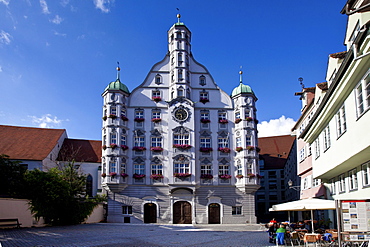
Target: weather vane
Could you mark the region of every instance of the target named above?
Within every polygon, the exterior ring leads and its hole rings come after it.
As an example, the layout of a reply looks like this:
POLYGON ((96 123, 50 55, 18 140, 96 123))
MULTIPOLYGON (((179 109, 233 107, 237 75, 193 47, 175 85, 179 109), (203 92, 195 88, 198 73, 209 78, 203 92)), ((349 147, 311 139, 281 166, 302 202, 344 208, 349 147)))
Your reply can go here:
POLYGON ((299 77, 298 80, 299 81, 302 88, 303 89, 304 89, 303 78, 301 77, 299 77))
POLYGON ((240 83, 242 83, 242 77, 243 71, 242 70, 242 66, 240 66, 240 72, 239 70, 240 78, 240 83))
POLYGON ((178 12, 177 16, 178 20, 178 23, 180 23, 180 17, 181 17, 180 13, 180 9, 178 8, 176 8, 178 12))

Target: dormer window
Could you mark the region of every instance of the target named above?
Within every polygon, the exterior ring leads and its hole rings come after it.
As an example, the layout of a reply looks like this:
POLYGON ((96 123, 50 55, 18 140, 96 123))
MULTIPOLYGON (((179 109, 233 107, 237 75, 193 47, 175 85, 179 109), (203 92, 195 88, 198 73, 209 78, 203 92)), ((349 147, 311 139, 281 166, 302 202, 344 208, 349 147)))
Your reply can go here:
POLYGON ((162 83, 162 79, 161 75, 157 74, 155 78, 155 83, 157 84, 161 84, 162 83))
POLYGON ((177 90, 177 96, 180 97, 184 97, 184 91, 183 87, 179 87, 177 90))
POLYGON ((206 85, 206 77, 202 75, 202 76, 199 77, 199 84, 202 86, 206 85))

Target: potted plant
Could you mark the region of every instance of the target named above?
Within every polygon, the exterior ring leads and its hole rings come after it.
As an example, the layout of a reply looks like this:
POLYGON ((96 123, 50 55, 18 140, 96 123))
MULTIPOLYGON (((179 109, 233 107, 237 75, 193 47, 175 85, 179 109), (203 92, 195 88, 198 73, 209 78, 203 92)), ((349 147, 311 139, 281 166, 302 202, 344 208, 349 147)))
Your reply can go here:
POLYGON ((155 123, 161 122, 161 118, 152 118, 151 121, 155 123))
POLYGON ((200 178, 205 179, 213 179, 213 175, 211 174, 201 174, 200 178))
POLYGON ((191 174, 189 173, 174 173, 174 177, 181 178, 186 178, 191 176, 191 174))
POLYGON ((142 122, 146 120, 143 118, 137 117, 133 120, 137 122, 142 122))
POLYGON ((202 122, 200 123, 209 123, 212 121, 210 119, 206 119, 202 118, 200 121, 202 122))
POLYGON ((136 146, 135 145, 132 149, 132 150, 137 151, 145 151, 146 149, 146 147, 136 146))
POLYGON ((101 177, 105 178, 106 177, 106 173, 102 173, 101 176, 101 177))
POLYGON ((260 179, 263 178, 263 176, 259 174, 255 175, 258 176, 256 177, 260 179))
POLYGON ((200 100, 199 101, 204 104, 210 101, 209 100, 208 98, 200 98, 200 100))
POLYGON ((210 147, 201 147, 200 150, 200 152, 210 152, 214 150, 210 147))
POLYGON ((230 153, 231 149, 230 151, 230 148, 224 147, 225 148, 219 147, 218 150, 219 151, 223 153, 230 153))
POLYGON ((112 143, 111 145, 110 143, 110 148, 115 149, 118 145, 114 143, 112 143))
POLYGON ((244 177, 242 174, 238 174, 237 176, 236 174, 236 178, 240 179, 244 177))
POLYGON ((164 176, 161 174, 152 174, 151 173, 150 178, 154 180, 159 180, 163 178, 164 176))
POLYGON ((163 148, 161 147, 151 147, 150 150, 154 152, 162 152, 163 150, 163 148))
POLYGON ((243 147, 236 147, 236 151, 239 152, 243 151, 243 147))
POLYGON ((241 118, 237 118, 236 120, 235 118, 235 122, 236 124, 242 121, 242 119, 241 118))
POLYGON ((253 121, 253 118, 251 117, 246 117, 246 119, 245 120, 249 122, 253 121))
POLYGON ((118 118, 117 117, 115 114, 111 114, 107 117, 114 119, 118 118))
POLYGON ((255 147, 253 146, 247 146, 246 149, 250 151, 256 150, 255 149, 255 147))
POLYGON ((128 177, 128 174, 124 173, 122 173, 120 174, 122 178, 124 178, 128 177))
POLYGON ((228 121, 227 119, 219 119, 219 123, 225 124, 229 122, 228 121))
POLYGON ((107 146, 105 145, 103 145, 102 148, 104 150, 106 150, 107 146))
POLYGON ((261 149, 258 147, 256 147, 256 152, 259 153, 261 149))
POLYGON ((252 173, 248 173, 247 176, 248 178, 252 178, 256 177, 256 175, 252 173))
POLYGON ((153 97, 152 96, 152 100, 156 102, 160 102, 162 100, 161 97, 157 96, 153 97))
POLYGON ((103 116, 102 119, 105 121, 107 118, 107 116, 103 116))
POLYGON ((220 177, 218 178, 225 179, 230 179, 232 176, 228 174, 223 174, 218 176, 220 177))
POLYGON ((141 179, 147 176, 144 174, 140 174, 134 173, 133 176, 134 179, 141 179))
POLYGON ((193 146, 186 144, 174 144, 173 146, 174 148, 185 149, 189 149, 193 146))
POLYGON ((117 173, 115 172, 110 172, 109 175, 110 177, 115 178, 117 175, 117 173))
POLYGON ((128 118, 126 116, 122 115, 121 118, 122 121, 128 121, 128 118))
POLYGON ((121 145, 121 149, 124 151, 128 149, 128 146, 126 145, 121 145))

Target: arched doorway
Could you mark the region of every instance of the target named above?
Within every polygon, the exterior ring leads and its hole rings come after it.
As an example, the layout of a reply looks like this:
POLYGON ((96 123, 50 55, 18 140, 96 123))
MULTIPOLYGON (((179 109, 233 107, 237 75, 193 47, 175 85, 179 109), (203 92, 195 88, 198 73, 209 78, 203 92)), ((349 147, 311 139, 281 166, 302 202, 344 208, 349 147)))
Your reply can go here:
POLYGON ((179 201, 173 204, 173 224, 191 224, 192 222, 192 216, 191 205, 189 202, 183 201, 179 201))
POLYGON ((152 203, 146 203, 144 206, 144 223, 156 223, 157 221, 157 209, 156 204, 152 203))
POLYGON ((220 224, 220 205, 216 203, 212 203, 208 205, 208 223, 211 224, 220 224))

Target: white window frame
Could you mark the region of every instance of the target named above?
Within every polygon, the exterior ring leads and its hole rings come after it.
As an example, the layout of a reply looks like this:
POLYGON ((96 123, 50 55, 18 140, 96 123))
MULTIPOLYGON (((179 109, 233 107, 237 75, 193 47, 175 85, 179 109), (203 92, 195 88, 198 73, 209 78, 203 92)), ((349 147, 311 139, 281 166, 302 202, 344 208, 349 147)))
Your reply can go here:
POLYGON ((210 148, 211 146, 211 138, 207 137, 200 137, 200 147, 203 148, 210 148))
POLYGON ((229 148, 229 140, 228 142, 229 138, 227 137, 218 137, 218 147, 221 148, 229 148))
POLYGON ((230 165, 228 164, 219 164, 218 168, 219 172, 219 175, 229 175, 230 173, 230 165))
POLYGON ((251 135, 247 135, 246 138, 246 146, 253 146, 252 136, 251 135))
POLYGON ((364 187, 366 187, 370 186, 370 162, 366 162, 368 163, 362 164, 361 169, 362 167, 362 182, 364 187))
POLYGON ((151 174, 161 174, 162 176, 163 172, 163 165, 161 164, 151 164, 151 174))
POLYGON ((331 146, 330 137, 330 130, 329 126, 328 126, 324 128, 322 135, 323 135, 323 139, 324 151, 325 151, 331 146))
POLYGON ((175 161, 174 164, 174 173, 190 173, 190 163, 187 161, 175 161))
POLYGON ((212 174, 212 165, 210 164, 202 164, 201 167, 201 174, 212 174))
POLYGON ((357 170, 356 168, 355 168, 353 169, 348 172, 349 188, 350 191, 357 190, 358 188, 357 170))
POLYGON ((242 206, 232 206, 232 215, 242 215, 242 206))
POLYGON ((151 137, 151 147, 162 147, 162 137, 151 137))
POLYGON ((145 137, 143 136, 135 136, 134 139, 134 146, 139 147, 145 147, 145 137))
POLYGON ((370 105, 370 69, 360 81, 355 88, 356 107, 357 117, 358 118, 361 116, 369 109, 370 105))
POLYGON ((336 193, 336 182, 335 178, 331 178, 333 179, 330 179, 330 191, 332 195, 335 195, 336 193))
POLYGON ((190 141, 190 135, 187 133, 174 133, 173 136, 173 144, 188 145, 189 145, 190 141))
POLYGON ((314 142, 315 144, 315 157, 316 159, 320 157, 320 142, 318 137, 314 142))
POLYGON ((299 157, 299 162, 301 162, 305 160, 305 148, 304 147, 300 150, 299 157))
POLYGON ((117 173, 117 165, 116 161, 110 161, 110 163, 109 172, 113 172, 117 173))
POLYGON ((347 128, 346 123, 346 119, 345 106, 343 105, 339 110, 336 115, 337 132, 337 136, 338 138, 345 133, 347 128))
POLYGON ((137 174, 141 175, 145 174, 145 164, 141 163, 139 164, 135 163, 134 166, 134 173, 137 174))
POLYGON ((111 133, 110 136, 110 144, 117 144, 117 134, 115 133, 111 133))
POLYGON ((131 206, 126 205, 122 206, 122 214, 125 215, 132 215, 132 206, 131 206))
POLYGON ((122 134, 121 137, 121 145, 127 145, 126 142, 127 144, 126 136, 122 134))
POLYGON ((346 187, 345 174, 343 173, 339 175, 338 178, 339 186, 338 190, 339 188, 339 193, 344 193, 346 191, 346 187))
POLYGON ((135 118, 144 118, 144 111, 142 110, 136 110, 135 113, 135 118))

